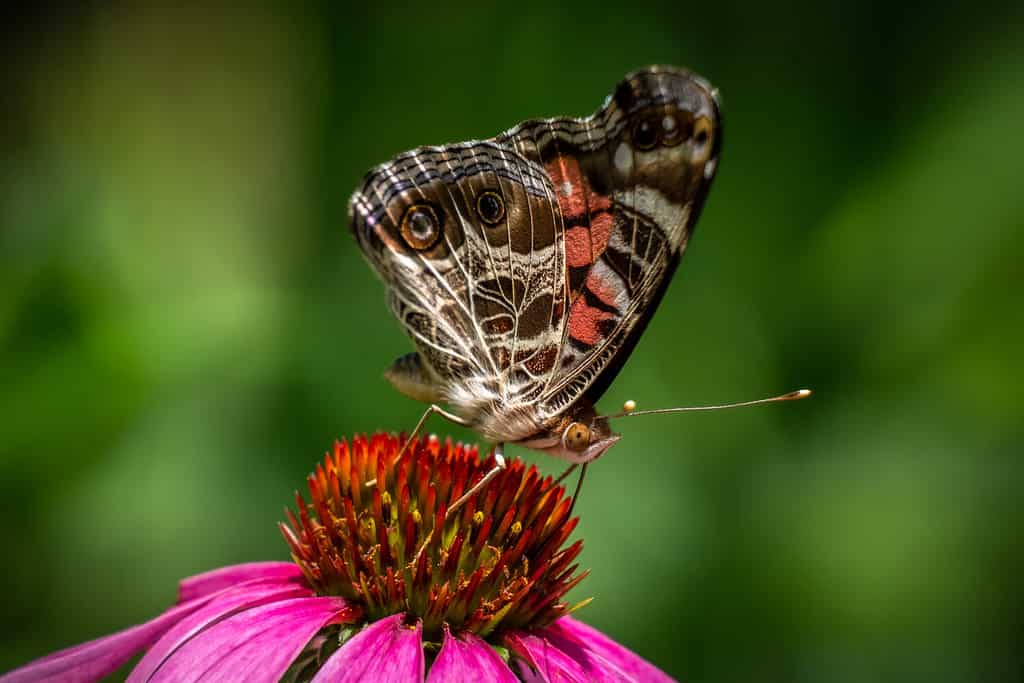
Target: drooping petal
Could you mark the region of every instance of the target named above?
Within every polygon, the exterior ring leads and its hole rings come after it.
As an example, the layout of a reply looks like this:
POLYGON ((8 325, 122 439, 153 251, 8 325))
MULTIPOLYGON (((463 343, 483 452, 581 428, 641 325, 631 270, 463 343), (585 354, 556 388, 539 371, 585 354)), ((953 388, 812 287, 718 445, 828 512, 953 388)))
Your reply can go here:
MULTIPOLYGON (((230 566, 185 579, 181 582, 179 590, 179 603, 154 619, 133 627, 48 655, 0 677, 0 683, 10 683, 24 681, 65 681, 71 679, 84 682, 98 680, 112 673, 137 653, 153 644, 179 622, 220 597, 229 589, 263 582, 258 579, 271 582, 288 594, 307 595, 311 592, 300 584, 301 572, 295 564, 281 562, 262 562, 230 566)), ((214 607, 210 609, 223 615, 231 609, 214 607)))
POLYGON ((278 681, 313 636, 326 624, 348 621, 352 611, 342 599, 329 597, 306 597, 285 600, 263 605, 237 613, 215 624, 187 642, 170 656, 149 680, 182 682, 203 681, 244 681, 256 683, 278 681))
POLYGON ((443 645, 429 671, 427 683, 461 683, 474 680, 501 683, 518 683, 518 679, 508 666, 489 644, 470 632, 453 637, 446 624, 444 628, 444 640, 443 645))
POLYGON ((524 632, 514 632, 506 635, 504 641, 517 658, 515 662, 519 670, 520 678, 528 683, 538 682, 551 683, 587 683, 591 680, 582 665, 567 654, 561 651, 546 639, 532 633, 524 632))
POLYGON ((140 683, 149 679, 167 659, 186 643, 209 627, 238 612, 261 605, 297 597, 308 597, 312 595, 311 589, 297 583, 271 583, 250 582, 221 592, 200 609, 184 618, 165 633, 148 651, 128 677, 128 683, 140 683))
POLYGON ((423 681, 425 664, 422 645, 422 625, 417 621, 415 627, 406 626, 403 622, 405 615, 397 614, 376 621, 346 642, 334 655, 329 658, 313 679, 313 683, 329 683, 409 681, 423 681))
POLYGON ((643 658, 619 644, 596 629, 571 617, 563 617, 540 631, 560 642, 564 639, 573 641, 581 645, 588 652, 614 664, 617 668, 637 681, 669 682, 675 680, 643 658))
POLYGON ((255 580, 286 582, 301 577, 301 571, 296 564, 289 562, 256 562, 229 566, 196 575, 182 580, 179 585, 179 603, 181 603, 211 594, 227 588, 233 587, 243 582, 255 580))
POLYGON ((139 625, 46 656, 0 677, 0 683, 44 682, 72 680, 83 683, 98 680, 115 671, 134 655, 154 642, 179 621, 203 606, 207 600, 200 599, 174 607, 154 619, 139 625))

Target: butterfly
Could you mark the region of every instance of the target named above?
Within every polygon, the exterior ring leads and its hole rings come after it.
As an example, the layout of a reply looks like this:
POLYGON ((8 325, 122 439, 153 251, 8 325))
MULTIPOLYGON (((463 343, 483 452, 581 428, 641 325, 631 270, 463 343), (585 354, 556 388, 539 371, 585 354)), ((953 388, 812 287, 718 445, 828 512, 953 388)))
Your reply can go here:
POLYGON ((409 439, 416 435, 430 414, 439 414, 495 442, 496 467, 462 498, 468 498, 504 465, 504 444, 515 443, 559 457, 575 465, 590 463, 620 439, 594 405, 623 366, 654 313, 687 246, 717 170, 722 143, 722 121, 717 90, 699 75, 675 67, 653 66, 627 74, 595 113, 583 118, 560 117, 525 121, 491 139, 416 148, 370 170, 349 203, 350 228, 367 260, 387 287, 389 306, 415 344, 416 351, 397 360, 385 374, 399 392, 431 404, 409 439))

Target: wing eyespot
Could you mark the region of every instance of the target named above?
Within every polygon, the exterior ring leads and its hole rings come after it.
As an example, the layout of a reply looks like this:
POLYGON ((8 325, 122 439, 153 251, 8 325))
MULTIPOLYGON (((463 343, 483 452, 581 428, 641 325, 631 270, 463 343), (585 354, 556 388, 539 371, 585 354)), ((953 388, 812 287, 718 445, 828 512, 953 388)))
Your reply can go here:
POLYGON ((476 203, 477 212, 481 220, 486 224, 492 226, 498 225, 505 217, 506 211, 505 204, 501 196, 496 192, 492 190, 485 190, 478 195, 476 203))
POLYGON ((665 146, 672 147, 688 140, 692 136, 694 125, 692 116, 689 112, 676 110, 671 112, 666 112, 660 122, 661 126, 660 139, 661 144, 665 146))
POLYGON ((644 116, 635 123, 632 129, 632 137, 633 143, 639 150, 646 151, 653 149, 658 145, 659 139, 659 130, 660 124, 655 124, 651 117, 644 116))
POLYGON ((431 248, 438 242, 442 234, 441 225, 436 209, 432 205, 423 203, 410 206, 403 215, 400 227, 401 235, 408 246, 417 251, 423 251, 431 248))

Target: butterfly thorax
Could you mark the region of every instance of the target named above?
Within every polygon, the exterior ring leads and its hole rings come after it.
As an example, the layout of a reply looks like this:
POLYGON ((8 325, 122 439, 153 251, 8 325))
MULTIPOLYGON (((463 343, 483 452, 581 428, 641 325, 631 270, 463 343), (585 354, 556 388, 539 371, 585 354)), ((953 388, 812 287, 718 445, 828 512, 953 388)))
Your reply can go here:
POLYGON ((534 405, 507 405, 499 403, 483 407, 474 413, 467 414, 465 407, 457 407, 457 411, 469 420, 472 428, 488 440, 495 442, 518 442, 547 430, 549 427, 534 405))

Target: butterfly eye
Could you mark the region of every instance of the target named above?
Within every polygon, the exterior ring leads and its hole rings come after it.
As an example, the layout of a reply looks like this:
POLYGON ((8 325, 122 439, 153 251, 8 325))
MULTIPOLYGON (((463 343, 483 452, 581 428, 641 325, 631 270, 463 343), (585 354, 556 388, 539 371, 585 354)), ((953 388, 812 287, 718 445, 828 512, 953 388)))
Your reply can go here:
POLYGON ((660 124, 657 124, 648 117, 643 117, 634 126, 632 130, 632 137, 634 145, 641 150, 649 150, 654 148, 658 143, 658 128, 660 124))
POLYGON ((690 138, 693 131, 693 124, 692 115, 687 112, 676 112, 674 113, 666 113, 661 120, 661 129, 660 140, 663 145, 668 146, 674 146, 690 138))
POLYGON ((477 211, 482 221, 489 225, 496 225, 502 221, 505 215, 505 207, 504 202, 499 194, 492 190, 488 190, 481 193, 477 199, 477 211))
POLYGON ((406 243, 412 248, 418 251, 427 250, 436 244, 442 234, 437 214, 432 206, 428 204, 415 204, 406 211, 401 222, 401 234, 406 243))
POLYGON ((563 444, 569 450, 575 452, 583 452, 590 444, 590 429, 584 424, 577 422, 571 422, 563 434, 563 444))

